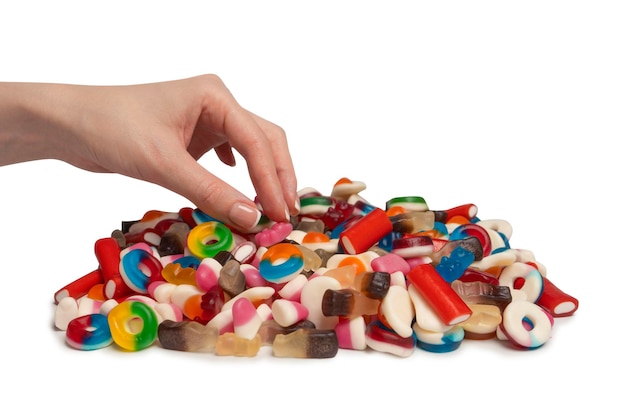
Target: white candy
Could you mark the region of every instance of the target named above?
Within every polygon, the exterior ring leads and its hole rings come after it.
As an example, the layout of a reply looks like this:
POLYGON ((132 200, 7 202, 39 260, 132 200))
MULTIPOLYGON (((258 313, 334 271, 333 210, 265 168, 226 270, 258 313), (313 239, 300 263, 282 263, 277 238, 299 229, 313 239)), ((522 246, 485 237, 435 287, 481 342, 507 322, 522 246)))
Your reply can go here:
POLYGON ((301 297, 301 304, 307 308, 309 312, 308 320, 312 321, 315 325, 317 329, 325 330, 334 328, 338 321, 338 316, 325 316, 322 311, 322 299, 327 289, 338 290, 342 287, 337 280, 328 276, 319 276, 309 280, 302 288, 301 297))
POLYGON ((60 300, 55 309, 54 324, 57 329, 65 331, 70 321, 77 317, 78 317, 78 309, 79 309, 77 301, 72 297, 68 296, 60 300))
POLYGON ((293 301, 282 299, 277 299, 272 304, 271 311, 272 309, 272 316, 278 324, 284 327, 288 327, 298 322, 307 318, 308 314, 308 309, 300 303, 293 301))
POLYGON ((387 293, 381 302, 380 309, 386 321, 395 332, 402 337, 407 338, 412 336, 413 332, 411 325, 415 314, 414 307, 406 287, 395 285, 390 287, 387 293))

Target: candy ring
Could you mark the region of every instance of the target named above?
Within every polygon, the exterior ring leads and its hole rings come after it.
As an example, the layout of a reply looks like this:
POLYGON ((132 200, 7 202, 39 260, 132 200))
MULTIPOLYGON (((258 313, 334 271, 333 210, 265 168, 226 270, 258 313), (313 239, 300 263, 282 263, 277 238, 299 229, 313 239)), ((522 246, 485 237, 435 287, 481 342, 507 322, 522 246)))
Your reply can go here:
POLYGON ((113 341, 122 348, 131 351, 137 351, 148 347, 157 339, 158 318, 155 312, 151 307, 144 303, 139 301, 124 301, 113 308, 108 315, 108 321, 113 341))
POLYGON ((192 254, 200 258, 212 258, 221 251, 229 251, 233 249, 234 245, 234 240, 233 235, 229 228, 220 222, 214 221, 209 221, 200 224, 191 229, 188 235, 187 242, 188 247, 192 254))
POLYGON ((287 282, 292 280, 303 270, 304 264, 304 258, 300 249, 295 245, 288 243, 280 243, 270 247, 263 255, 259 264, 259 271, 262 277, 269 282, 278 284, 287 282))
POLYGON ((476 237, 480 242, 483 249, 483 258, 491 254, 491 239, 486 229, 481 226, 477 224, 471 223, 466 223, 458 226, 450 233, 449 240, 460 240, 464 239, 468 237, 476 237))
POLYGON ((544 284, 542 275, 536 268, 529 264, 518 262, 514 262, 514 263, 504 268, 499 277, 499 285, 506 286, 512 289, 518 289, 523 291, 526 293, 528 301, 534 303, 539 299, 543 291, 544 284))
POLYGON ((106 315, 99 314, 89 314, 72 319, 68 324, 66 331, 66 341, 72 347, 81 350, 96 350, 110 345, 113 341, 106 315))
POLYGON ((500 328, 508 339, 514 344, 523 348, 533 349, 542 346, 551 337, 552 322, 547 312, 539 306, 529 301, 516 301, 509 304, 504 310, 502 314, 502 321, 500 328))
POLYGON ((152 281, 161 279, 162 264, 157 258, 147 251, 140 249, 133 249, 123 254, 120 261, 120 274, 128 287, 137 293, 146 294, 148 285, 152 281), (144 272, 146 269, 148 272, 144 272))

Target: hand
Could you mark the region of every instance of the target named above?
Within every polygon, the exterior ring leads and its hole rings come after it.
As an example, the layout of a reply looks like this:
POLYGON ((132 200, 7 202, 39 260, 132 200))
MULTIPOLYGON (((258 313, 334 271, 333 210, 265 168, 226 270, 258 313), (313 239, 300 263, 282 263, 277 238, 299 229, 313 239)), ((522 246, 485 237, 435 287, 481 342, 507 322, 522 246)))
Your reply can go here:
MULTIPOLYGON (((196 161, 212 148, 224 164, 235 166, 233 149, 242 155, 248 166, 248 171, 264 213, 272 220, 285 221, 299 210, 295 174, 284 131, 276 125, 242 108, 217 76, 204 75, 182 80, 126 86, 86 86, 55 84, 4 85, 5 89, 20 89, 21 97, 26 97, 30 130, 16 135, 39 140, 38 154, 25 155, 28 151, 13 145, 6 146, 9 156, 0 157, 0 164, 39 158, 55 158, 93 172, 114 172, 160 185, 185 197, 209 215, 245 230, 255 227, 260 215, 255 203, 221 179, 213 175, 196 161)), ((0 86, 0 111, 7 99, 0 86)), ((7 119, 0 116, 0 124, 7 119)), ((0 145, 3 136, 0 129, 0 145)))

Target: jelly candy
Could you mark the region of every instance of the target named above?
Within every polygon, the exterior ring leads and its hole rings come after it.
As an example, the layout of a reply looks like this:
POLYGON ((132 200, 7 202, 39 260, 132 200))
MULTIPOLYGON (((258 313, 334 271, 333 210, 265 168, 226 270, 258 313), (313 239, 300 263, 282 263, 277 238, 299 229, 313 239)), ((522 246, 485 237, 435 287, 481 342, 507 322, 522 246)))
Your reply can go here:
POLYGON ((276 335, 272 347, 274 356, 279 357, 304 358, 331 358, 337 355, 339 347, 337 336, 334 330, 308 329, 302 328, 290 333, 276 335))
POLYGON ((170 320, 165 320, 158 325, 158 341, 162 348, 174 350, 193 352, 214 352, 218 334, 217 328, 204 325, 195 321, 182 321, 178 322, 170 320))

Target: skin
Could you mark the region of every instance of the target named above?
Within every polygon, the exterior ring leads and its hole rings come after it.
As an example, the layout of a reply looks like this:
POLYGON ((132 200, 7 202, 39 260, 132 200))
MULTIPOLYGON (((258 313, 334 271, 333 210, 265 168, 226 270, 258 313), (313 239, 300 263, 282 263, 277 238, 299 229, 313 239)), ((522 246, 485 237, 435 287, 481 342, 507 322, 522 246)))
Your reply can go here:
POLYGON ((235 165, 233 150, 241 154, 247 163, 249 174, 264 214, 274 221, 288 221, 288 214, 296 215, 299 211, 296 178, 285 133, 280 127, 252 113, 240 106, 219 77, 211 74, 184 79, 157 83, 121 86, 94 86, 41 83, 0 83, 0 166, 41 159, 58 159, 85 170, 120 174, 160 185, 184 197, 208 214, 243 230, 251 229, 259 213, 254 202, 197 162, 204 153, 214 150, 222 162, 231 166, 235 165))

